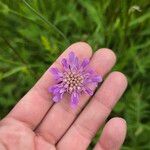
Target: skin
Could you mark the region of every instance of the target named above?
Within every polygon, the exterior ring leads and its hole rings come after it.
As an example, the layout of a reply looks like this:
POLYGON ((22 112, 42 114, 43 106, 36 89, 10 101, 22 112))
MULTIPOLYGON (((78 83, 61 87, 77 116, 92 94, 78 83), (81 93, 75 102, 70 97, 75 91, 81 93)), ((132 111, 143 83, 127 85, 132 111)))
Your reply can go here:
MULTIPOLYGON (((5 118, 0 121, 0 150, 42 150, 40 149, 47 150, 83 150, 87 148, 98 129, 102 126, 109 115, 112 109, 124 92, 127 86, 127 80, 124 74, 116 71, 109 73, 114 65, 116 61, 116 57, 113 51, 109 49, 105 48, 99 49, 93 54, 90 46, 86 43, 82 42, 77 43, 73 44, 68 48, 64 52, 54 63, 51 67, 58 67, 61 71, 62 67, 60 64, 61 59, 67 56, 70 51, 72 51, 81 59, 86 58, 90 58, 90 66, 99 74, 103 77, 106 77, 102 84, 97 90, 95 94, 92 98, 85 94, 81 96, 78 106, 74 109, 70 107, 69 98, 68 96, 64 97, 62 101, 54 104, 51 98, 52 98, 47 89, 49 86, 54 84, 53 76, 49 72, 49 68, 33 87, 16 105, 12 110, 5 118)), ((124 119, 117 117, 111 119, 106 123, 100 138, 94 149, 95 150, 119 150, 125 138, 126 132, 126 123, 124 119)))

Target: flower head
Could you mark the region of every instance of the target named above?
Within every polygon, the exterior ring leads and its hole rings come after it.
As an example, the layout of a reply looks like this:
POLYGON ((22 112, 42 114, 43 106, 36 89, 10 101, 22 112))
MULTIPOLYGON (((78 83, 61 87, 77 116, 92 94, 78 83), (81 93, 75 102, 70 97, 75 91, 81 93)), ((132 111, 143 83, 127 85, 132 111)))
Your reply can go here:
POLYGON ((71 99, 71 104, 73 107, 77 105, 78 104, 80 95, 84 92, 90 95, 93 95, 93 91, 91 87, 91 85, 97 86, 99 82, 103 81, 102 80, 102 77, 95 74, 93 70, 88 66, 89 62, 89 59, 86 59, 86 58, 81 61, 79 61, 78 56, 77 58, 73 52, 70 52, 68 58, 63 58, 61 62, 63 67, 63 71, 60 71, 56 68, 51 68, 50 70, 53 75, 57 83, 49 88, 49 92, 53 94, 53 101, 55 102, 59 102, 62 98, 65 93, 67 93, 70 95, 71 99))

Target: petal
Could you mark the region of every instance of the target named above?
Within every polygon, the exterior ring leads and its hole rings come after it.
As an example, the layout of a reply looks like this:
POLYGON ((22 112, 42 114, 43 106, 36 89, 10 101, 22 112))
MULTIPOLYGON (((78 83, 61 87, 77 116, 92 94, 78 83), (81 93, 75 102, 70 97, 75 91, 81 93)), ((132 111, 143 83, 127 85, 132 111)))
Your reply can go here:
POLYGON ((85 87, 85 90, 84 88, 85 93, 86 93, 92 96, 93 94, 93 90, 89 89, 91 88, 85 87))
POLYGON ((56 87, 53 91, 53 93, 54 95, 60 93, 61 88, 60 87, 56 87))
POLYGON ((54 74, 54 75, 59 73, 59 70, 56 68, 50 68, 51 73, 54 74))
POLYGON ((53 92, 55 88, 54 86, 50 87, 49 86, 48 91, 49 93, 53 93, 53 92))
POLYGON ((96 83, 101 82, 102 82, 102 77, 100 76, 94 76, 92 79, 93 82, 98 82, 96 83))
POLYGON ((86 68, 83 73, 83 74, 85 78, 86 79, 90 79, 91 81, 91 77, 92 78, 94 73, 93 69, 92 69, 88 67, 86 67, 86 68))
POLYGON ((69 55, 69 61, 70 63, 74 62, 75 58, 75 56, 74 52, 70 52, 69 55))
POLYGON ((54 96, 52 99, 54 102, 59 102, 62 98, 64 93, 58 93, 55 95, 54 96))
POLYGON ((91 78, 84 76, 84 79, 83 84, 91 83, 92 82, 91 78))
POLYGON ((86 70, 86 74, 87 73, 91 75, 94 73, 93 69, 89 68, 87 68, 86 70))
POLYGON ((55 102, 59 102, 60 100, 60 96, 56 95, 51 99, 55 102))
POLYGON ((49 86, 48 91, 51 93, 53 93, 55 89, 56 89, 60 86, 59 85, 55 85, 50 87, 49 86))
POLYGON ((72 71, 76 71, 77 69, 77 68, 76 64, 78 60, 77 59, 77 58, 73 52, 70 52, 69 55, 69 64, 70 68, 72 71))
POLYGON ((63 84, 55 84, 57 85, 50 86, 48 89, 49 92, 54 94, 54 92, 55 94, 58 89, 58 91, 63 88, 63 84))
POLYGON ((59 93, 63 93, 67 90, 65 88, 61 88, 63 89, 60 89, 59 93))
POLYGON ((86 58, 82 61, 81 67, 84 68, 89 64, 90 60, 86 58))
POLYGON ((79 61, 78 57, 75 57, 75 62, 74 63, 77 70, 79 69, 80 65, 79 66, 79 61))
POLYGON ((71 105, 73 108, 76 107, 79 101, 79 94, 77 92, 73 92, 71 95, 71 105))
POLYGON ((64 75, 56 68, 51 68, 50 71, 55 77, 56 78, 62 77, 64 75))
POLYGON ((68 69, 69 65, 67 62, 67 59, 63 58, 61 62, 64 68, 67 69, 68 69))

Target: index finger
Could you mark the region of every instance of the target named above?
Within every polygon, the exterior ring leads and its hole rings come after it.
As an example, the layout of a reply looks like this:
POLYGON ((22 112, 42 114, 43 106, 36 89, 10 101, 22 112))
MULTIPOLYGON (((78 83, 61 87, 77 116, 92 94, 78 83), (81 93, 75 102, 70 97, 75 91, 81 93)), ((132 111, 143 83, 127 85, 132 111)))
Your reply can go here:
MULTIPOLYGON (((54 84, 55 80, 54 82, 52 75, 49 72, 49 68, 33 87, 17 104, 13 109, 6 117, 6 118, 13 117, 13 118, 25 123, 33 129, 37 126, 50 108, 53 105, 53 101, 51 100, 51 96, 48 92, 48 87, 54 84)), ((74 44, 73 44, 64 51, 60 56, 54 63, 51 67, 56 67, 60 69, 61 70, 62 69, 60 64, 62 59, 63 58, 67 56, 71 51, 75 53, 79 58, 80 59, 86 58, 90 58, 92 54, 92 50, 90 46, 87 43, 83 42, 79 42, 74 44)))

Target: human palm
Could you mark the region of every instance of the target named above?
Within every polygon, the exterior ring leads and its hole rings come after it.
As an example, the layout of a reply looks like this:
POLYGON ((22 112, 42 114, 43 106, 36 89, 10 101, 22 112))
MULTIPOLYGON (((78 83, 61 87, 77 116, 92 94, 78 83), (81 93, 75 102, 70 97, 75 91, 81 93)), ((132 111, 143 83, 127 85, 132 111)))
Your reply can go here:
MULTIPOLYGON (((52 98, 47 89, 49 86, 54 84, 54 80, 48 69, 40 79, 33 87, 17 104, 14 108, 5 118, 0 121, 0 150, 43 150, 85 150, 98 130, 106 120, 112 109, 121 96, 125 90, 127 85, 127 81, 125 76, 119 72, 113 72, 109 74, 102 84, 97 90, 93 97, 84 94, 80 97, 80 101, 77 107, 75 108, 70 107, 69 102, 69 97, 66 95, 59 103, 55 103, 50 99, 52 98)), ((104 48, 98 50, 92 56, 92 51, 90 46, 83 42, 77 42, 79 43, 72 44, 56 61, 51 67, 56 67, 61 69, 60 63, 61 59, 67 56, 70 51, 72 51, 81 59, 86 58, 90 58, 90 66, 99 74, 104 78, 114 65, 116 60, 115 54, 111 50, 104 48)), ((102 133, 100 138, 94 149, 95 150, 119 150, 124 140, 126 132, 126 125, 125 121, 121 118, 115 117, 108 121, 105 126, 102 133)))

